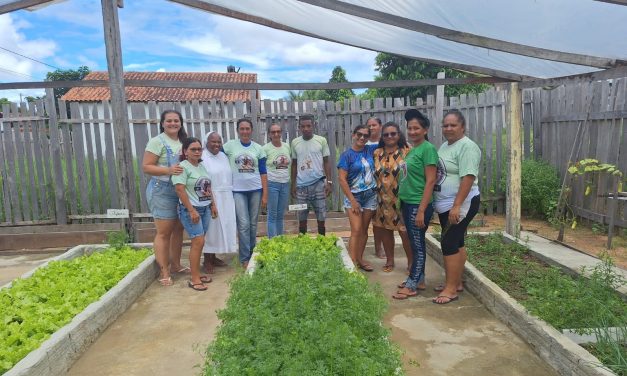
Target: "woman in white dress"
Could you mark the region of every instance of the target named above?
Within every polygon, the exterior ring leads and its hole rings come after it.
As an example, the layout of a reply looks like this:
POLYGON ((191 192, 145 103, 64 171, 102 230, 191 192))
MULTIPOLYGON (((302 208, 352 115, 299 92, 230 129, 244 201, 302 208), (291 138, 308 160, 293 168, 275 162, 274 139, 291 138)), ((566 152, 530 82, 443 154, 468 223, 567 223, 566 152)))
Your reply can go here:
POLYGON ((210 221, 203 248, 204 258, 203 267, 207 273, 213 273, 213 267, 227 266, 225 262, 217 257, 216 254, 234 253, 238 252, 235 207, 232 190, 232 173, 228 158, 221 150, 222 146, 222 137, 216 132, 210 132, 206 138, 206 144, 202 156, 202 163, 209 174, 212 184, 213 199, 217 206, 219 217, 210 221))

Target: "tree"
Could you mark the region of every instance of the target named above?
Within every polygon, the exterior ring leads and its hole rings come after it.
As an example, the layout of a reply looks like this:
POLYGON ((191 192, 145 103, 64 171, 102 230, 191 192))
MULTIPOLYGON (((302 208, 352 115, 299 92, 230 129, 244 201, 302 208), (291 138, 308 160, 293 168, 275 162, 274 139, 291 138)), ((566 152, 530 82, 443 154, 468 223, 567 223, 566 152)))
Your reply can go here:
MULTIPOLYGON (((52 72, 48 72, 46 76, 46 81, 79 81, 83 79, 86 75, 90 73, 90 69, 86 66, 80 66, 77 70, 69 69, 66 70, 58 69, 52 72)), ((70 88, 54 88, 54 96, 57 100, 67 92, 70 88)))
MULTIPOLYGON (((328 89, 326 90, 315 90, 293 91, 288 91, 288 94, 285 99, 294 101, 313 100, 321 100, 337 102, 347 98, 350 98, 355 96, 354 92, 350 89, 328 89)), ((339 82, 349 82, 346 77, 346 71, 340 66, 336 66, 333 70, 330 78, 328 82, 330 83, 339 82)))
POLYGON ((0 105, 5 104, 7 104, 12 103, 7 99, 9 98, 4 97, 2 98, 0 98, 0 105))
MULTIPOLYGON (((472 77, 472 74, 467 73, 408 58, 386 53, 380 53, 376 56, 375 63, 376 69, 379 73, 374 80, 411 80, 430 79, 437 78, 437 73, 444 71, 447 78, 457 78, 472 77)), ((404 87, 402 88, 388 88, 376 89, 377 97, 410 97, 412 100, 419 97, 425 98, 428 87, 404 87)), ((475 84, 471 85, 449 85, 445 86, 445 96, 456 96, 466 93, 479 93, 487 90, 490 86, 483 84, 475 84)))

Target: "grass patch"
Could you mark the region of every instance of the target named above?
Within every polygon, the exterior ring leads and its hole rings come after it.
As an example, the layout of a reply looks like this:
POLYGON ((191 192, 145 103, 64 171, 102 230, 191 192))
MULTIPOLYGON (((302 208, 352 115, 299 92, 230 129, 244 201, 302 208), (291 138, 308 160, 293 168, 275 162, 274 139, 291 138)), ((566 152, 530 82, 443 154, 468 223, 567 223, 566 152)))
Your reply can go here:
POLYGON ((90 304, 96 301, 143 261, 152 252, 148 249, 136 250, 125 247, 120 249, 110 249, 69 260, 50 262, 46 267, 38 269, 32 276, 26 279, 16 279, 10 288, 0 290, 0 374, 4 374, 29 353, 36 349, 56 331, 67 324, 90 304))
POLYGON ((339 257, 340 250, 335 246, 336 237, 309 238, 305 236, 293 237, 278 236, 270 240, 262 240, 257 246, 259 267, 253 275, 242 275, 234 279, 231 285, 231 294, 225 309, 219 311, 218 316, 222 321, 215 340, 209 347, 203 374, 208 375, 389 375, 402 374, 399 349, 388 341, 389 331, 380 324, 386 307, 386 301, 380 291, 375 290, 360 273, 347 272, 339 257))
POLYGON ((620 276, 613 272, 611 259, 605 258, 603 263, 593 269, 589 278, 581 276, 571 277, 555 267, 550 266, 534 258, 527 248, 518 244, 505 242, 501 235, 494 234, 487 236, 469 236, 466 242, 470 262, 489 278, 522 304, 530 312, 558 329, 580 329, 581 333, 595 333, 600 341, 594 347, 594 353, 607 367, 624 376, 627 368, 627 355, 625 341, 612 340, 603 328, 612 327, 624 328, 623 334, 627 333, 627 303, 613 290, 627 282, 620 276))

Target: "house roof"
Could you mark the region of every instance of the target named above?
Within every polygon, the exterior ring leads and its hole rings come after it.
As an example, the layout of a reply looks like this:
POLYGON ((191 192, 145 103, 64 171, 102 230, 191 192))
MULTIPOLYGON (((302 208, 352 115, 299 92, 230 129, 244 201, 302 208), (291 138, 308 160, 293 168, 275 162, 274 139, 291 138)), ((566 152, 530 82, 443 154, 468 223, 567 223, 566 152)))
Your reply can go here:
MULTIPOLYGON (((167 101, 189 101, 194 100, 205 101, 215 99, 223 101, 246 101, 250 99, 249 90, 219 89, 168 88, 152 87, 138 87, 126 86, 126 96, 128 102, 167 101)), ((206 72, 124 72, 124 78, 130 80, 150 80, 183 81, 220 82, 237 83, 257 83, 257 73, 228 73, 206 72)), ((108 87, 76 87, 69 90, 61 99, 68 101, 90 102, 110 99, 110 91, 108 87)), ((83 80, 108 80, 108 72, 96 71, 88 74, 83 80)))

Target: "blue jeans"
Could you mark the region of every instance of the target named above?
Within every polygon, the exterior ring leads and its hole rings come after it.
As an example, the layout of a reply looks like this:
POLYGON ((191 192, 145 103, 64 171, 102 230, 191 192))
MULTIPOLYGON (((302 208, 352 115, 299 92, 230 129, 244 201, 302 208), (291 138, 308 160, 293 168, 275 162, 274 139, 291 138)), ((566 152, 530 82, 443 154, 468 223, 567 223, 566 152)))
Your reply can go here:
POLYGON ((233 192, 235 207, 239 246, 239 258, 241 263, 248 262, 252 255, 252 251, 256 244, 257 223, 259 214, 262 194, 262 191, 247 191, 243 192, 233 192))
POLYGON ((401 210, 404 223, 406 228, 412 251, 412 263, 410 267, 410 273, 404 285, 409 289, 415 291, 419 283, 424 281, 425 275, 426 248, 425 239, 425 234, 427 230, 429 222, 433 214, 433 208, 432 203, 428 205, 425 211, 424 220, 427 226, 422 229, 418 228, 415 223, 416 214, 420 205, 401 202, 401 210))
POLYGON ((269 238, 279 235, 282 235, 284 230, 284 215, 287 207, 290 191, 290 187, 289 183, 281 183, 270 181, 268 181, 268 194, 267 215, 268 213, 267 222, 267 234, 269 238))
POLYGON ((195 224, 192 222, 190 214, 186 207, 180 204, 178 208, 179 216, 180 220, 182 224, 190 239, 201 236, 204 236, 208 230, 209 222, 211 219, 211 210, 209 205, 200 207, 194 206, 194 208, 198 213, 200 217, 199 222, 195 224))

